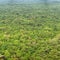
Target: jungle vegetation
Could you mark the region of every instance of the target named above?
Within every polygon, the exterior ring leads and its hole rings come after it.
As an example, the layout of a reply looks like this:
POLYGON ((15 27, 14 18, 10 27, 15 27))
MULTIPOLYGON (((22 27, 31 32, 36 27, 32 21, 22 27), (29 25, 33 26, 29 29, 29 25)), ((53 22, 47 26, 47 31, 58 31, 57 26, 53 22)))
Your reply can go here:
POLYGON ((3 4, 5 5, 0 4, 0 55, 4 55, 5 59, 3 60, 60 60, 60 3, 50 3, 49 5, 43 4, 3 4))

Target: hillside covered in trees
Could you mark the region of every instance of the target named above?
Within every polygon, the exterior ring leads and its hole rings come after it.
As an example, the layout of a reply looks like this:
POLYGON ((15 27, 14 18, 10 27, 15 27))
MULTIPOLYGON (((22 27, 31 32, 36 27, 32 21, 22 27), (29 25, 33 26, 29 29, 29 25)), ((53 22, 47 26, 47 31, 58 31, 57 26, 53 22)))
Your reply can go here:
MULTIPOLYGON (((60 60, 60 3, 50 3, 48 4, 47 2, 43 3, 26 4, 12 4, 15 2, 10 0, 8 4, 0 4, 0 60, 3 60, 1 59, 6 60, 60 60)), ((8 0, 4 0, 6 1, 8 0)), ((1 0, 0 2, 2 2, 1 0)))

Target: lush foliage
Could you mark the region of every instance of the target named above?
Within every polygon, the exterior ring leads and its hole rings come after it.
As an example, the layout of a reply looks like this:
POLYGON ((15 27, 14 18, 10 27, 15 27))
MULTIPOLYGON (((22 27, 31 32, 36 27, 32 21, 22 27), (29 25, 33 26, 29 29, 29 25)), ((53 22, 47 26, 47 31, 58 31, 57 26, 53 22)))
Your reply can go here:
POLYGON ((6 60, 60 60, 60 7, 59 9, 60 5, 60 4, 56 4, 46 5, 46 6, 41 4, 29 5, 22 5, 24 4, 18 5, 19 4, 15 5, 0 5, 0 54, 5 56, 6 60))

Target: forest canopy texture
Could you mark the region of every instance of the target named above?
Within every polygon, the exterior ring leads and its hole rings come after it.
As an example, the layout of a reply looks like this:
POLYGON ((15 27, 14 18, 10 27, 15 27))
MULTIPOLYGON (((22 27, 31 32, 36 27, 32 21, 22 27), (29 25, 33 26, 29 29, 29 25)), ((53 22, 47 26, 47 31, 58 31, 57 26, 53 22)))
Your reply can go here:
POLYGON ((17 1, 16 3, 16 0, 1 0, 0 3, 0 60, 60 60, 60 3, 58 1, 60 0, 55 1, 57 0, 42 0, 45 2, 42 2, 40 0, 30 0, 30 2, 28 3, 27 4, 27 0, 19 0, 20 2, 17 1), (34 2, 30 3, 32 1, 34 2), (22 1, 24 2, 23 4, 22 1), (41 2, 37 2, 39 1, 40 1, 41 2), (3 3, 4 2, 6 3, 3 3))

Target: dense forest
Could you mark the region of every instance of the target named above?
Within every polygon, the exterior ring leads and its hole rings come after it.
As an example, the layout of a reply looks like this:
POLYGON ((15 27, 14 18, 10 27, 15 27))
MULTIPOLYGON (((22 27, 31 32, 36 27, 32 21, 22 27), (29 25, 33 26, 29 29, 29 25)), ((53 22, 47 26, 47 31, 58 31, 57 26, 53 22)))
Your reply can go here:
MULTIPOLYGON (((8 4, 0 4, 0 60, 60 60, 60 4, 58 1, 56 4, 56 0, 55 1, 54 3, 50 3, 46 2, 46 0, 45 1, 45 3, 41 3, 27 4, 14 4, 14 1, 12 0, 13 1, 9 0, 11 1, 8 0, 9 1, 8 4)), ((4 0, 6 1, 8 1, 6 0, 4 0)), ((32 1, 34 0, 30 0, 32 1)), ((1 0, 0 2, 2 2, 1 0)))

